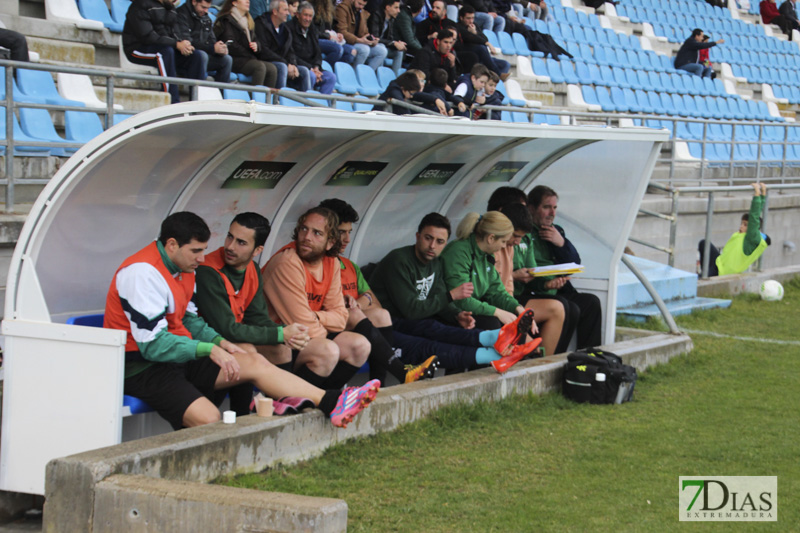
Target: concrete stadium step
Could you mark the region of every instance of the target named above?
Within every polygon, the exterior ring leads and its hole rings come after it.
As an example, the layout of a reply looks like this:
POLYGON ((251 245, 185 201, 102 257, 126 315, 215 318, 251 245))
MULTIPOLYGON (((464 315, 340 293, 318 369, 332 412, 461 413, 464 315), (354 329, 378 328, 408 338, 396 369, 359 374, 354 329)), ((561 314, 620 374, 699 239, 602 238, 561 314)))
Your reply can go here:
MULTIPOLYGON (((687 314, 695 310, 715 308, 724 308, 730 306, 730 300, 723 300, 697 297, 697 284, 698 278, 696 274, 684 271, 656 262, 633 256, 627 256, 651 283, 664 301, 673 315, 687 314)), ((632 272, 621 262, 618 268, 617 307, 619 314, 637 320, 644 320, 648 317, 661 315, 660 311, 654 303, 650 295, 632 272)))
POLYGON ((40 54, 40 62, 45 63, 55 62, 72 64, 76 66, 91 65, 95 64, 95 48, 92 44, 38 37, 27 37, 29 49, 40 54))

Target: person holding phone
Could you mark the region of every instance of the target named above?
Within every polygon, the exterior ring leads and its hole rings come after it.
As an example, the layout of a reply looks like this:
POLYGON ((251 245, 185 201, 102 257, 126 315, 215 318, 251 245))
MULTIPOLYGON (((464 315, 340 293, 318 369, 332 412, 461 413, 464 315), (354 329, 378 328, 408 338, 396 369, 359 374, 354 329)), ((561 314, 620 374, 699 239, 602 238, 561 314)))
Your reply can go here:
POLYGON ((260 58, 260 50, 255 31, 255 23, 249 12, 250 0, 225 0, 214 25, 214 31, 216 38, 226 46, 227 52, 232 58, 232 71, 247 76, 252 76, 252 85, 263 85, 272 88, 276 88, 277 68, 273 64, 260 58))
MULTIPOLYGON (((213 24, 208 12, 211 5, 211 0, 189 0, 177 8, 178 25, 177 33, 179 37, 190 42, 200 56, 203 62, 203 74, 204 80, 210 73, 216 82, 229 83, 232 67, 232 59, 228 52, 227 44, 216 39, 212 28, 213 24)), ((178 74, 183 75, 179 67, 178 74)))

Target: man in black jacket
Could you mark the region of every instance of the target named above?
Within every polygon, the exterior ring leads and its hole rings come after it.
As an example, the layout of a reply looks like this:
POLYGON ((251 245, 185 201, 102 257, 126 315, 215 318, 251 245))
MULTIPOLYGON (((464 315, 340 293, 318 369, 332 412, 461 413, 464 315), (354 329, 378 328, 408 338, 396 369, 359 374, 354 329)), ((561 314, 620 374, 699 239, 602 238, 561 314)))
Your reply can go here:
POLYGON ((478 61, 492 71, 498 74, 502 80, 508 79, 510 71, 510 66, 509 62, 499 58, 495 58, 490 55, 489 51, 496 52, 481 29, 476 26, 475 21, 475 11, 473 7, 469 5, 465 5, 459 11, 459 21, 457 28, 463 49, 474 53, 478 56, 478 61))
MULTIPOLYGON (((216 82, 229 83, 232 66, 232 59, 228 52, 226 44, 221 41, 217 41, 213 32, 211 19, 208 15, 208 11, 211 5, 211 0, 188 0, 177 9, 178 25, 178 34, 181 39, 190 41, 192 45, 203 60, 203 71, 207 74, 212 71, 216 82)), ((177 73, 184 75, 180 67, 177 73)))
POLYGON ((699 50, 709 48, 724 43, 723 39, 713 42, 703 42, 704 35, 703 30, 697 28, 692 31, 691 36, 685 40, 678 52, 674 61, 675 68, 684 70, 694 75, 704 77, 711 77, 712 69, 699 63, 699 50))
POLYGON ((334 73, 322 70, 322 54, 319 43, 319 35, 316 27, 313 23, 315 11, 313 5, 307 1, 303 1, 298 8, 297 15, 287 23, 292 35, 292 46, 297 64, 309 70, 309 77, 315 89, 324 94, 332 94, 336 81, 336 77, 334 73))
POLYGON ((791 22, 793 30, 794 29, 800 30, 800 20, 799 22, 795 6, 796 0, 786 0, 779 6, 779 13, 788 19, 791 22))
POLYGON ((400 12, 401 6, 400 0, 383 0, 380 9, 368 18, 368 25, 370 34, 378 38, 380 43, 386 47, 387 51, 387 58, 393 58, 392 68, 397 76, 402 65, 405 50, 407 49, 406 43, 395 38, 394 33, 394 21, 400 12))
POLYGON ((441 68, 447 72, 448 85, 454 86, 457 76, 460 72, 457 69, 457 60, 453 48, 456 40, 455 33, 448 28, 439 32, 438 38, 424 46, 416 56, 409 68, 421 70, 428 78, 434 68, 441 68))
MULTIPOLYGON (((122 35, 124 52, 131 62, 158 68, 159 72, 162 76, 176 77, 178 68, 186 74, 182 77, 193 79, 205 79, 202 58, 188 39, 179 39, 177 32, 177 19, 176 10, 171 0, 133 0, 127 12, 122 35)), ((180 101, 177 85, 164 83, 164 91, 170 93, 172 104, 180 101)))
POLYGON ((302 91, 308 91, 312 87, 309 69, 303 66, 298 66, 293 48, 291 32, 286 23, 289 13, 287 0, 273 0, 270 4, 270 10, 262 15, 255 21, 257 37, 259 41, 261 59, 273 63, 276 67, 278 72, 276 86, 283 89, 288 83, 292 88, 302 91))

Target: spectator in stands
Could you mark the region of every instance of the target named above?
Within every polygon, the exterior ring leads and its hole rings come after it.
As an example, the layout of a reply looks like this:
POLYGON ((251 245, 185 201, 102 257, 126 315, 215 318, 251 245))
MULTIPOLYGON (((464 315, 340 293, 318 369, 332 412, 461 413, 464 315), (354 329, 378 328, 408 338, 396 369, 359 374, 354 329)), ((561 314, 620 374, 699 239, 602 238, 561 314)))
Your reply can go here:
POLYGON ((793 29, 800 30, 800 22, 798 21, 798 17, 795 6, 796 0, 786 0, 779 6, 779 11, 780 15, 784 16, 791 24, 793 29))
POLYGON ((498 73, 503 81, 508 78, 510 74, 510 66, 509 62, 499 58, 495 58, 490 54, 497 54, 498 50, 491 45, 483 31, 476 26, 475 21, 475 12, 473 6, 466 5, 459 10, 459 22, 457 25, 458 36, 462 43, 463 49, 472 52, 476 54, 480 63, 484 65, 491 71, 498 73))
MULTIPOLYGON (((500 78, 495 72, 490 72, 490 77, 484 90, 485 94, 485 100, 484 105, 489 106, 498 106, 502 105, 505 98, 505 95, 497 89, 500 78)), ((500 112, 496 111, 492 112, 490 117, 488 112, 476 110, 476 113, 480 113, 477 118, 496 120, 500 120, 500 112)), ((476 118, 474 114, 472 118, 476 118)))
POLYGON ((337 256, 341 245, 338 233, 338 221, 336 215, 328 209, 315 207, 300 216, 293 234, 293 241, 276 252, 262 270, 264 292, 267 298, 270 318, 279 325, 297 323, 307 326, 309 336, 313 339, 331 338, 339 349, 336 366, 314 370, 306 366, 303 374, 297 374, 314 385, 325 388, 340 388, 352 377, 366 361, 370 351, 370 342, 364 337, 354 332, 344 331, 348 316, 343 297, 340 268, 337 256))
POLYGON ((543 52, 546 57, 549 53, 553 59, 559 60, 559 55, 565 55, 571 59, 574 57, 553 39, 551 35, 533 30, 526 26, 523 20, 517 17, 513 9, 511 0, 492 0, 497 11, 506 20, 505 27, 505 32, 512 35, 518 33, 524 36, 527 45, 530 50, 543 52))
POLYGON ((308 68, 298 65, 296 59, 292 44, 292 35, 286 23, 289 11, 287 0, 271 0, 269 12, 255 20, 256 33, 260 49, 260 57, 264 60, 271 62, 277 68, 277 76, 276 87, 281 88, 287 85, 301 91, 307 91, 312 87, 311 78, 308 68))
POLYGON ((296 16, 299 6, 300 0, 287 0, 288 14, 287 20, 291 20, 296 16))
POLYGON ((506 20, 496 12, 495 8, 491 0, 464 0, 464 6, 469 5, 475 9, 475 21, 477 26, 481 28, 483 32, 490 31, 497 33, 504 31, 506 20))
POLYGON ((394 21, 394 30, 399 39, 406 43, 407 49, 406 56, 412 57, 421 50, 423 43, 418 40, 414 21, 413 18, 421 12, 423 4, 423 0, 407 0, 406 4, 401 4, 401 9, 394 21))
POLYGON ((248 351, 224 338, 197 316, 195 304, 195 270, 203 260, 210 234, 207 224, 195 213, 177 212, 163 220, 158 239, 124 261, 115 274, 108 290, 103 327, 127 331, 124 392, 145 401, 176 429, 201 425, 221 420, 219 409, 212 401, 218 399, 217 391, 244 383, 255 385, 264 393, 278 398, 300 394, 311 399, 314 405, 330 416, 334 426, 345 426, 361 409, 349 407, 354 404, 369 403, 377 393, 380 384, 372 381, 360 389, 348 389, 340 397, 336 391, 325 391, 309 385, 293 375, 275 367, 255 351, 248 351))
MULTIPOLYGON (((389 102, 389 99, 402 102, 409 102, 413 99, 425 106, 429 105, 436 106, 440 114, 447 116, 448 112, 444 101, 434 95, 421 92, 422 84, 416 72, 406 71, 390 82, 387 88, 379 97, 379 99, 392 104, 391 112, 397 115, 414 114, 416 111, 400 105, 394 105, 394 102, 389 102)), ((376 110, 384 109, 376 107, 376 110)))
MULTIPOLYGON (((594 294, 578 292, 566 278, 553 282, 554 277, 537 277, 525 286, 522 298, 555 297, 561 301, 566 311, 564 331, 577 330, 577 342, 578 348, 598 346, 602 341, 602 321, 600 301, 594 294)), ((558 202, 557 193, 550 187, 540 185, 533 188, 528 194, 528 207, 531 212, 534 224, 530 246, 534 248, 535 262, 539 267, 572 262, 581 264, 580 256, 574 245, 566 238, 564 229, 554 223, 558 202)))
POLYGON ((15 61, 29 61, 29 53, 26 39, 24 35, 18 32, 4 28, 0 28, 0 46, 9 49, 9 59, 15 61))
MULTIPOLYGON (((476 322, 476 327, 483 329, 496 329, 515 320, 525 309, 505 289, 494 265, 494 254, 506 246, 513 233, 513 225, 505 215, 494 210, 482 215, 473 212, 468 214, 463 218, 456 231, 457 240, 448 244, 441 255, 444 266, 445 284, 451 290, 470 281, 474 287, 474 293, 469 297, 455 302, 456 306, 462 310, 471 312, 476 322)), ((538 330, 534 324, 534 334, 538 330)))
POLYGON ((418 40, 422 43, 430 42, 438 37, 438 32, 444 29, 449 29, 457 34, 456 23, 446 17, 446 4, 445 0, 433 0, 431 9, 426 19, 417 24, 416 33, 418 40))
MULTIPOLYGON (((447 72, 438 68, 432 70, 430 78, 423 91, 424 93, 432 95, 445 103, 445 107, 448 116, 453 116, 454 112, 451 104, 454 104, 453 94, 447 90, 447 72)), ((427 103, 422 106, 434 112, 442 112, 436 104, 427 103)))
POLYGON ((393 332, 391 315, 383 307, 372 291, 358 266, 343 256, 350 241, 353 225, 359 218, 354 208, 339 198, 321 201, 320 206, 329 209, 335 213, 339 221, 338 231, 341 242, 339 261, 341 268, 342 288, 348 313, 346 330, 356 332, 369 340, 371 347, 370 355, 368 359, 370 379, 377 379, 385 386, 387 371, 401 383, 409 383, 428 378, 432 378, 438 363, 437 357, 428 352, 426 359, 421 364, 407 368, 400 358, 395 357, 393 346, 396 346, 393 332))
POLYGON ((324 94, 332 94, 337 79, 334 73, 322 70, 322 55, 320 47, 320 40, 316 26, 313 25, 314 11, 313 5, 304 0, 300 5, 296 16, 286 24, 292 33, 292 45, 296 61, 299 66, 306 68, 309 72, 309 86, 303 90, 315 89, 324 94))
POLYGON ((595 8, 593 9, 598 9, 604 5, 602 4, 608 3, 616 6, 616 1, 612 0, 584 0, 584 4, 588 7, 595 8))
POLYGON ((450 237, 450 224, 447 218, 437 213, 429 213, 420 221, 414 245, 398 248, 388 253, 379 263, 370 277, 370 283, 376 296, 391 314, 396 337, 413 336, 421 345, 414 350, 403 349, 401 356, 407 364, 420 364, 425 353, 436 353, 443 368, 453 371, 459 371, 499 360, 501 355, 493 348, 500 330, 483 331, 475 328, 475 321, 471 312, 460 309, 455 303, 471 297, 474 289, 473 284, 467 281, 447 291, 442 261, 438 258, 450 237), (427 344, 422 338, 432 339, 427 344))
MULTIPOLYGON (((522 240, 529 235, 533 228, 533 221, 525 203, 512 203, 501 206, 499 210, 508 217, 514 227, 514 231, 506 246, 495 254, 495 267, 508 294, 514 297, 515 279, 532 279, 528 270, 536 266, 532 251, 528 255, 527 259, 530 264, 517 266, 522 260, 518 261, 518 255, 523 255, 517 250, 522 240)), ((566 350, 566 345, 559 349, 559 340, 563 337, 562 333, 565 317, 565 307, 560 301, 550 298, 545 299, 530 299, 525 301, 517 300, 526 308, 533 309, 540 331, 543 346, 547 354, 559 353, 566 350)), ((569 342, 569 336, 565 341, 569 342)))
POLYGON ((532 0, 526 3, 528 4, 523 6, 527 9, 527 13, 530 18, 536 20, 548 20, 550 16, 549 10, 545 0, 532 0))
MULTIPOLYGON (((213 72, 214 79, 218 82, 226 83, 231 82, 232 60, 225 42, 216 39, 213 29, 213 24, 208 12, 211 5, 211 0, 190 0, 181 5, 177 10, 178 24, 178 33, 181 39, 190 41, 192 45, 203 60, 203 73, 213 72)), ((179 74, 186 74, 179 69, 179 74)))
MULTIPOLYGON (((762 215, 765 204, 767 186, 763 183, 753 183, 754 193, 749 212, 742 215, 739 230, 731 236, 721 252, 714 245, 710 244, 708 275, 714 276, 741 273, 759 259, 771 241, 768 235, 761 233, 762 215)), ((700 254, 700 265, 702 265, 705 244, 705 240, 701 240, 698 246, 700 254)))
POLYGON ((458 70, 457 67, 457 59, 453 49, 456 39, 455 34, 449 30, 441 30, 439 34, 438 38, 427 44, 422 49, 415 57, 410 66, 412 68, 417 69, 424 73, 426 77, 430 77, 430 72, 435 68, 440 68, 446 71, 448 75, 448 85, 453 86, 455 83, 458 70))
POLYGON ((471 116, 473 104, 482 105, 485 101, 485 97, 483 93, 483 89, 489 78, 489 70, 483 65, 479 63, 472 67, 469 75, 465 74, 460 77, 453 92, 453 98, 457 107, 457 112, 454 113, 461 116, 471 116))
POLYGON ((400 11, 401 0, 382 0, 381 8, 368 18, 370 34, 376 37, 387 50, 387 58, 392 58, 392 68, 396 77, 400 72, 403 61, 404 53, 407 47, 405 42, 395 37, 394 26, 394 22, 400 11))
MULTIPOLYGON (((133 0, 127 12, 122 35, 124 52, 129 60, 133 63, 156 67, 162 76, 176 77, 179 70, 184 73, 184 77, 197 80, 205 80, 205 72, 201 55, 192 45, 189 40, 175 38, 178 32, 176 8, 171 0, 133 0)), ((180 99, 178 85, 163 83, 164 91, 170 94, 172 103, 178 103, 180 99)))
POLYGON ((252 77, 252 85, 263 85, 274 88, 276 87, 277 69, 273 64, 260 58, 260 48, 255 30, 255 23, 249 12, 250 0, 225 0, 215 22, 214 29, 217 39, 227 43, 229 53, 233 59, 233 72, 252 77))
POLYGON ((759 5, 761 17, 764 24, 775 24, 779 26, 783 33, 787 35, 790 41, 792 40, 792 31, 793 27, 791 21, 784 16, 780 14, 775 2, 775 0, 762 0, 759 5))
POLYGON ((386 46, 380 43, 378 39, 369 33, 368 24, 369 13, 363 9, 366 4, 366 0, 344 0, 335 7, 335 29, 344 36, 346 42, 354 47, 357 52, 354 64, 366 64, 375 70, 382 65, 388 53, 386 46))
POLYGON ((692 31, 691 36, 685 40, 678 52, 674 61, 675 68, 684 70, 694 75, 704 77, 711 77, 712 71, 711 67, 705 67, 700 63, 699 50, 706 49, 724 43, 724 38, 714 42, 703 42, 703 30, 697 28, 692 31))
MULTIPOLYGON (((332 368, 336 364, 338 349, 329 339, 310 339, 305 326, 296 323, 280 327, 270 320, 259 274, 255 259, 261 254, 270 229, 267 219, 256 213, 240 213, 233 219, 223 246, 207 255, 196 271, 196 301, 200 316, 216 331, 225 338, 240 345, 245 351, 256 351, 283 371, 304 374, 306 365, 309 369, 332 368), (297 356, 293 361, 293 349, 297 356)), ((246 384, 229 389, 230 407, 240 415, 249 414, 253 391, 252 385, 246 384)), ((303 390, 308 390, 311 385, 301 380, 303 386, 293 395, 308 396, 303 390)))
POLYGON ((323 55, 323 59, 332 65, 336 62, 341 61, 351 64, 354 62, 357 52, 354 47, 346 43, 343 34, 336 32, 333 28, 334 16, 334 9, 333 0, 313 0, 313 4, 315 11, 314 24, 318 31, 320 48, 323 55))

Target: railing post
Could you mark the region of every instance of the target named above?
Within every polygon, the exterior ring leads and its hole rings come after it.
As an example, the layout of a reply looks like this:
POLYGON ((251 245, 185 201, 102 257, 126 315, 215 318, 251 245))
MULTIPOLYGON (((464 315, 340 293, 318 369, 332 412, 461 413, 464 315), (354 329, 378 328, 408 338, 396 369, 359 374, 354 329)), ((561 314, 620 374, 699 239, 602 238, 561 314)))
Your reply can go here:
POLYGON ((703 257, 701 273, 701 279, 708 279, 709 260, 711 241, 711 229, 713 216, 714 198, 714 193, 709 191, 708 196, 706 226, 703 257))
POLYGON ((107 105, 105 125, 105 129, 112 127, 114 123, 114 81, 113 76, 106 76, 106 95, 107 105))
POLYGON ((677 232, 678 209, 679 197, 679 190, 673 188, 671 192, 672 199, 671 214, 669 238, 669 247, 670 251, 668 257, 668 264, 670 267, 674 267, 675 259, 675 247, 677 232))
POLYGON ((736 140, 736 129, 735 125, 732 125, 731 149, 729 154, 730 158, 729 163, 729 185, 733 187, 734 181, 734 163, 736 140))
POLYGON ((6 108, 6 137, 7 143, 5 157, 6 188, 5 193, 5 211, 11 214, 14 210, 15 195, 14 186, 14 154, 13 121, 15 109, 13 99, 13 67, 7 65, 5 74, 6 108))
POLYGON ((761 177, 761 163, 762 149, 763 127, 763 123, 759 123, 758 148, 756 166, 756 175, 755 177, 756 181, 760 181, 761 177))
POLYGON ((701 148, 701 163, 700 174, 699 179, 702 185, 704 179, 704 171, 706 159, 707 133, 707 128, 708 124, 706 120, 703 123, 703 134, 701 148))
POLYGON ((676 138, 677 120, 673 118, 672 123, 673 125, 671 135, 671 141, 672 145, 670 162, 669 171, 669 180, 668 182, 670 187, 673 187, 675 165, 676 155, 676 138))

